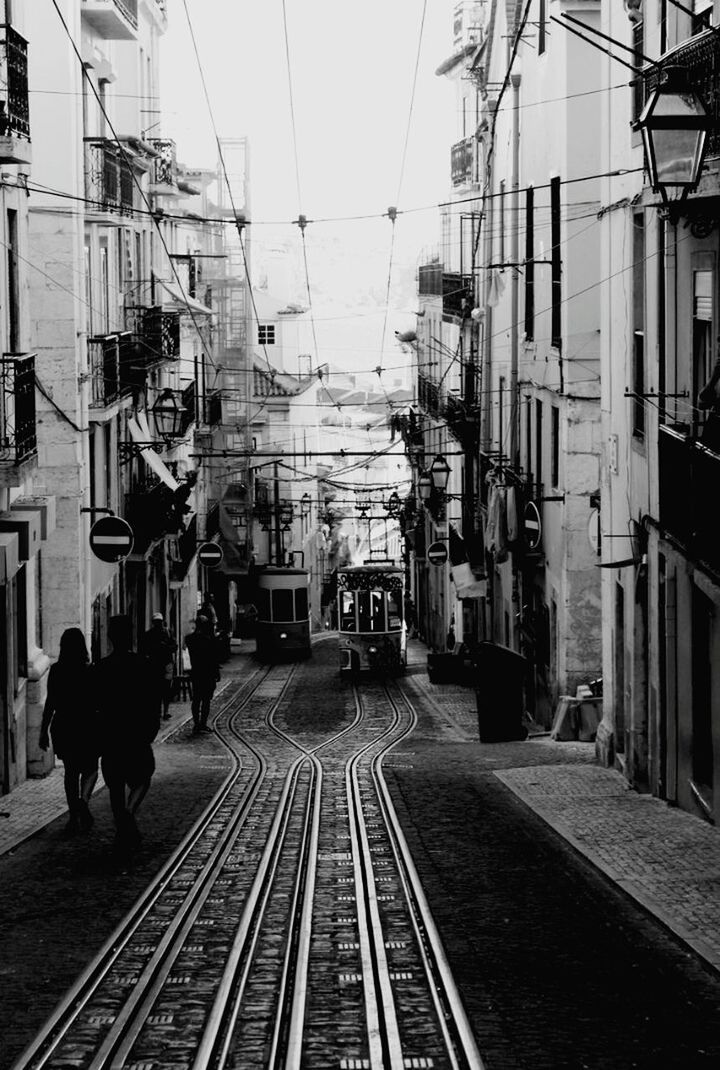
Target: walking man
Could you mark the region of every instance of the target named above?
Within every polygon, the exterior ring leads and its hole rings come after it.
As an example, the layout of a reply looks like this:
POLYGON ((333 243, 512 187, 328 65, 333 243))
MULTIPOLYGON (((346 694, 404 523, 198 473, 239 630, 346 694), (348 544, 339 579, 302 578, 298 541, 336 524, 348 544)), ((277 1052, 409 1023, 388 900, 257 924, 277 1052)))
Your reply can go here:
POLYGON ((192 700, 192 714, 195 732, 208 730, 208 720, 211 702, 217 682, 220 678, 220 663, 218 643, 213 634, 210 622, 204 615, 198 615, 195 624, 195 631, 186 637, 184 644, 189 654, 191 666, 192 700))
POLYGON ((156 701, 154 683, 148 660, 132 650, 131 622, 128 616, 115 616, 110 618, 107 632, 113 651, 98 663, 95 670, 100 729, 101 770, 108 788, 116 829, 116 845, 123 852, 138 846, 140 837, 136 821, 136 813, 149 788, 155 767, 152 743, 159 729, 159 705, 156 701))
POLYGON ((142 652, 149 661, 155 685, 156 698, 164 720, 170 718, 169 710, 174 672, 174 656, 177 649, 177 644, 166 627, 162 613, 157 612, 153 614, 151 627, 145 634, 141 648, 142 652))

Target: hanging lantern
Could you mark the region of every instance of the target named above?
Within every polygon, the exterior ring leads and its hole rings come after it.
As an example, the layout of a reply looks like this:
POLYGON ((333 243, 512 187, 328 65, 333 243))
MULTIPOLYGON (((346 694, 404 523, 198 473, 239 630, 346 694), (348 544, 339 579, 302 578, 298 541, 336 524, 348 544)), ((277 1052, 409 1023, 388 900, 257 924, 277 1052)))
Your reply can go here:
POLYGON ((445 492, 447 487, 451 469, 447 461, 444 456, 438 454, 433 461, 430 468, 430 475, 433 487, 438 491, 445 492))
POLYGON ((433 487, 433 482, 429 472, 425 471, 418 477, 417 488, 418 496, 422 502, 426 503, 429 499, 431 495, 433 487))
POLYGON ((166 444, 182 435, 182 423, 183 415, 186 411, 185 407, 179 403, 172 388, 166 387, 159 394, 151 408, 157 433, 166 444))

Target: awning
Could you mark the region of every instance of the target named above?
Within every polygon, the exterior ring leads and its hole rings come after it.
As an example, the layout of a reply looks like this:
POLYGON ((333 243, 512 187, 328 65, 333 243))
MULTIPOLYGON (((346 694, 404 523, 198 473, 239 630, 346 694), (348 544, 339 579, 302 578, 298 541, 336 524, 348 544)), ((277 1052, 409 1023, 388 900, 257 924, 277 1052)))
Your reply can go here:
POLYGON ((150 443, 154 439, 150 433, 146 415, 138 411, 137 417, 129 416, 127 422, 128 429, 134 442, 141 447, 140 454, 145 462, 172 491, 176 490, 180 485, 150 443))
POLYGON ((209 307, 196 300, 183 292, 180 286, 175 282, 155 279, 172 300, 176 306, 180 306, 181 311, 186 310, 203 315, 212 315, 213 310, 209 307))

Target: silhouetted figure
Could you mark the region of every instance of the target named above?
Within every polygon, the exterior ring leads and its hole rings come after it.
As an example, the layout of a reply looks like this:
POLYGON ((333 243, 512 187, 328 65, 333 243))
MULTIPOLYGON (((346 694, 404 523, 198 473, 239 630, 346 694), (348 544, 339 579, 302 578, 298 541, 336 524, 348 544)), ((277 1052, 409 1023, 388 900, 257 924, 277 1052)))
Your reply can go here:
POLYGON ((174 672, 174 660, 177 644, 165 625, 163 614, 158 612, 153 615, 150 629, 144 635, 141 650, 142 654, 147 658, 151 668, 156 690, 156 697, 163 719, 168 719, 174 672))
POLYGON ((126 616, 115 616, 110 619, 107 631, 113 651, 96 665, 95 676, 100 722, 101 766, 108 789, 117 832, 117 845, 122 849, 134 848, 140 841, 135 815, 149 788, 155 767, 152 743, 159 728, 159 706, 156 699, 153 679, 148 661, 131 649, 132 636, 130 619, 126 616))
POLYGON ((64 763, 64 786, 69 810, 68 833, 89 829, 94 822, 88 804, 98 776, 99 746, 92 674, 84 636, 80 628, 69 628, 64 631, 60 641, 59 657, 49 670, 47 695, 41 725, 39 745, 42 750, 47 750, 51 737, 56 756, 64 763))
POLYGON ((199 610, 199 614, 207 619, 210 625, 212 634, 216 634, 218 627, 218 617, 215 605, 215 600, 214 595, 210 592, 206 592, 204 596, 202 604, 199 610))
POLYGON ((192 700, 192 714, 195 731, 207 730, 210 706, 217 682, 220 678, 220 653, 218 643, 212 632, 209 620, 203 615, 198 615, 195 624, 195 631, 186 637, 184 644, 189 654, 191 666, 192 700))

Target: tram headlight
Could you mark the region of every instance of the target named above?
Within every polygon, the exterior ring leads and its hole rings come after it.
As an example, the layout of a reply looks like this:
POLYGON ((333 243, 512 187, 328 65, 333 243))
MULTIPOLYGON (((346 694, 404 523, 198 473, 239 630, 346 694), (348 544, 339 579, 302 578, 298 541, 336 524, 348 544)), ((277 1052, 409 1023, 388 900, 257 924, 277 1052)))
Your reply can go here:
POLYGON ((287 633, 280 633, 280 637, 279 635, 280 640, 285 640, 288 638, 287 633))
POLYGON ((372 646, 368 647, 368 654, 370 655, 374 655, 378 653, 378 648, 375 646, 372 646))

